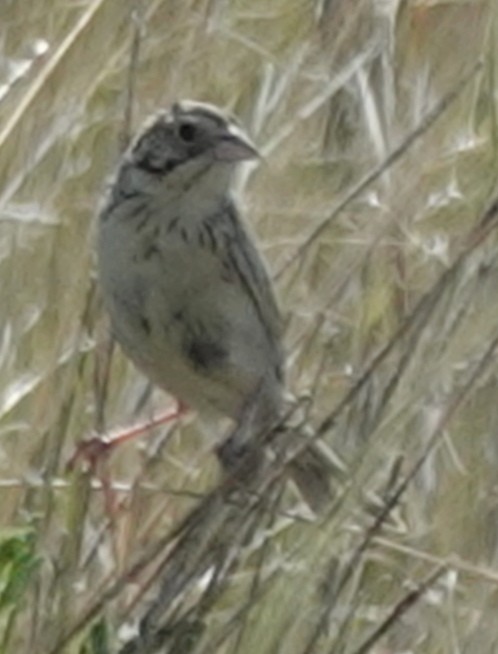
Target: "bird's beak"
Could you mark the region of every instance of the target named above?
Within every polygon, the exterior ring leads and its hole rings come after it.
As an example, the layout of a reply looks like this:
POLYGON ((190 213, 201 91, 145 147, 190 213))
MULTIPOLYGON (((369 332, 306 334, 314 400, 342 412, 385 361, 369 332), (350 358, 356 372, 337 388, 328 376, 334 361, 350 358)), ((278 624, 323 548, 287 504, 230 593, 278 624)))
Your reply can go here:
POLYGON ((215 159, 222 161, 240 161, 259 158, 259 153, 256 147, 242 129, 234 125, 230 125, 226 131, 220 135, 219 140, 214 149, 215 159))

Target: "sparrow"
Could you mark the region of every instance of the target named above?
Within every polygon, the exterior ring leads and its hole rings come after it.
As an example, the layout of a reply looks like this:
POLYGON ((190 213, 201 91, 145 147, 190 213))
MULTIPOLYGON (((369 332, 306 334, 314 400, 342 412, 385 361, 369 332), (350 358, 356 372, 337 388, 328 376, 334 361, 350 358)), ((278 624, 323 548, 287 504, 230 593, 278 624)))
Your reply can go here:
MULTIPOLYGON (((233 193, 234 175, 240 162, 258 158, 257 149, 236 118, 212 104, 183 100, 149 118, 121 159, 98 219, 98 278, 114 336, 124 351, 147 378, 185 405, 202 413, 230 418, 236 424, 233 434, 219 450, 220 459, 227 468, 253 437, 277 424, 285 407, 284 352, 282 344, 282 321, 268 270, 250 229, 241 216, 233 193)), ((307 503, 315 510, 327 500, 329 467, 311 444, 293 462, 289 471, 307 503)))

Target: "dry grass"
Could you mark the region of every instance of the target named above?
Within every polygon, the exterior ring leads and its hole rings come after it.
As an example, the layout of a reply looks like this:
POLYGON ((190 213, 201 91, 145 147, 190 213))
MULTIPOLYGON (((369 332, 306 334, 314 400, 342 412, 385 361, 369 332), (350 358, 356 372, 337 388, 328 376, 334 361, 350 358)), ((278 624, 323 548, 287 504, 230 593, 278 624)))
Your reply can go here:
MULTIPOLYGON (((497 652, 498 550, 497 436, 498 260, 496 253, 498 218, 496 105, 498 15, 493 1, 269 0, 84 0, 78 3, 42 0, 30 4, 9 0, 0 9, 0 652, 38 653, 313 654, 492 654, 497 652), (237 493, 220 480, 212 447, 223 432, 196 419, 152 434, 145 444, 124 446, 108 463, 121 505, 115 516, 108 516, 99 486, 85 470, 67 474, 64 468, 77 442, 94 430, 144 419, 167 402, 115 351, 107 374, 106 327, 95 286, 93 258, 94 217, 105 180, 130 132, 152 111, 178 97, 194 97, 232 107, 249 127, 267 161, 240 176, 246 209, 270 260, 287 320, 290 388, 305 404, 309 421, 345 464, 335 477, 335 501, 321 521, 310 521, 281 476, 278 463, 237 493)), ((288 438, 287 457, 299 448, 288 438)))

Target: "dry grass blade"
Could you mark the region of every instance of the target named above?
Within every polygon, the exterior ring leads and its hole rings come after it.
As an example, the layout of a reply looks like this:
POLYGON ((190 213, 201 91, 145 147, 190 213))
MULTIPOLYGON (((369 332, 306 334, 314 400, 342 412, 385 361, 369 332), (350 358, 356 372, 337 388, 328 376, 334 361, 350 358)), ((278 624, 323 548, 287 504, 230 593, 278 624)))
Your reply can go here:
POLYGON ((431 2, 256 0, 126 0, 41 0, 30 5, 14 0, 3 5, 0 45, 0 645, 4 654, 126 654, 162 651, 180 654, 327 654, 476 652, 495 654, 498 640, 495 610, 497 595, 497 350, 498 226, 496 109, 498 9, 495 1, 431 2), (64 467, 78 443, 94 430, 137 422, 159 412, 166 402, 109 342, 94 272, 94 218, 106 181, 120 152, 142 120, 171 101, 189 96, 231 108, 249 128, 266 160, 240 174, 248 221, 254 225, 278 282, 279 299, 286 318, 289 390, 296 397, 284 424, 266 439, 273 453, 265 463, 222 481, 213 450, 226 431, 197 417, 157 430, 142 445, 125 447, 107 461, 118 510, 107 516, 101 486, 86 471, 67 475, 64 467), (333 500, 317 520, 307 511, 288 478, 288 469, 309 443, 307 437, 331 457, 333 500))
MULTIPOLYGON (((435 308, 444 291, 465 264, 468 258, 498 226, 498 199, 493 201, 464 240, 465 246, 452 265, 444 271, 431 289, 422 297, 394 335, 376 355, 358 380, 341 400, 338 405, 322 422, 317 430, 317 437, 324 436, 334 425, 337 418, 358 394, 371 378, 378 367, 392 351, 397 344, 408 334, 419 333, 429 319, 431 313, 435 308)), ((403 363, 396 371, 395 379, 397 380, 404 367, 403 363)), ((411 356, 411 351, 406 350, 406 356, 411 356)))
POLYGON ((471 68, 445 96, 430 111, 413 131, 376 167, 359 180, 356 184, 337 205, 328 217, 321 222, 303 241, 297 249, 276 274, 277 280, 291 265, 299 261, 312 244, 317 240, 330 225, 333 220, 364 192, 405 154, 415 142, 429 131, 431 127, 448 109, 460 96, 469 83, 473 80, 478 72, 482 71, 483 63, 479 60, 471 68))
POLYGON ((445 568, 439 568, 434 571, 414 589, 405 595, 396 606, 394 606, 391 612, 374 633, 358 648, 354 652, 354 654, 367 654, 378 641, 381 638, 385 635, 393 624, 400 620, 404 613, 412 607, 431 586, 433 586, 446 570, 445 568))

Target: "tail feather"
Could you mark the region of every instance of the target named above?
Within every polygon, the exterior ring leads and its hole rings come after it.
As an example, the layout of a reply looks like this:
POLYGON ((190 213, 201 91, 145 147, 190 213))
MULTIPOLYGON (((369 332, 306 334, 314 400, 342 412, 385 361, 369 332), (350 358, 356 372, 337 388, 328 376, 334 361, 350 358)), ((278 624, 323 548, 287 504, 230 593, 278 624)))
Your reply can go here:
POLYGON ((319 515, 329 506, 333 498, 331 483, 332 478, 343 472, 344 468, 342 464, 322 443, 317 441, 310 444, 289 464, 289 473, 301 496, 315 514, 319 515))

